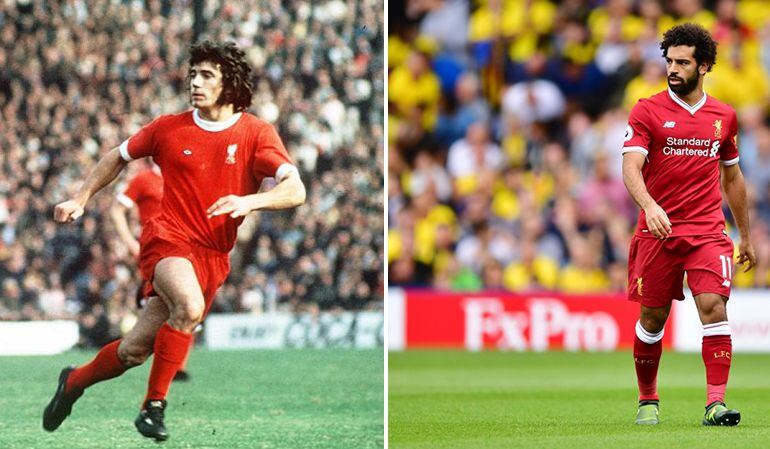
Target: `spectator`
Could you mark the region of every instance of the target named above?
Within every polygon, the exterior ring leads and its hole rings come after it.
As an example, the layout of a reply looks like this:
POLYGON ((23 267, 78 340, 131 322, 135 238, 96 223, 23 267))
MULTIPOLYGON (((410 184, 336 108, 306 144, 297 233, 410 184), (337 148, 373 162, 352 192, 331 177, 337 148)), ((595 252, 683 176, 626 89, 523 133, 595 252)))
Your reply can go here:
MULTIPOLYGON (((425 51, 420 32, 435 29, 434 9, 448 2, 419 2, 429 13, 393 29, 389 41, 401 56, 422 51, 424 66, 443 70, 447 52, 463 66, 462 74, 452 89, 441 91, 431 101, 440 111, 437 127, 422 126, 423 114, 393 106, 388 111, 392 134, 389 139, 389 262, 391 284, 453 289, 559 290, 569 292, 621 292, 625 290, 629 241, 636 226, 637 212, 621 180, 621 151, 629 111, 640 99, 666 89, 665 65, 659 45, 661 33, 679 23, 692 21, 707 27, 719 40, 719 60, 707 80, 706 93, 737 107, 741 161, 746 176, 758 266, 750 273, 735 273, 735 288, 770 286, 770 165, 770 143, 767 70, 770 65, 770 3, 741 0, 700 1, 616 0, 597 2, 534 0, 525 2, 492 0, 468 3, 467 46, 463 54, 437 36, 430 53, 425 51), (449 193, 442 190, 437 164, 443 164, 452 181, 449 193), (441 223, 436 216, 456 218, 441 223)), ((399 96, 425 95, 417 84, 403 83, 399 96)), ((403 58, 390 61, 391 77, 407 69, 403 58)), ((732 216, 725 205, 728 232, 735 234, 732 216)))

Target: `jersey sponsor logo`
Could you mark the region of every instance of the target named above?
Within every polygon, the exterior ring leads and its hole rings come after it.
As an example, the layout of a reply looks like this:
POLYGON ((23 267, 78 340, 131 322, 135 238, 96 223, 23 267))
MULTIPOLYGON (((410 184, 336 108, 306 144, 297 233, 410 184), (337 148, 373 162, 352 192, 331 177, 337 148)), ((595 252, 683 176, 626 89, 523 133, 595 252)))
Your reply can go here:
POLYGON ((624 141, 626 142, 630 141, 633 137, 634 133, 632 127, 629 125, 627 125, 625 133, 624 141))
POLYGON ((663 128, 674 128, 676 124, 676 122, 674 121, 667 121, 663 124, 663 128))
POLYGON ((714 137, 718 139, 722 138, 722 120, 715 120, 713 124, 714 128, 714 137))
POLYGON ((236 163, 235 154, 237 150, 237 144, 232 144, 227 147, 227 157, 225 163, 228 164, 234 164, 236 163))
POLYGON ((693 138, 688 139, 671 137, 667 137, 666 140, 667 145, 663 149, 663 154, 667 156, 685 156, 706 157, 710 158, 719 157, 718 154, 721 143, 717 140, 693 138))

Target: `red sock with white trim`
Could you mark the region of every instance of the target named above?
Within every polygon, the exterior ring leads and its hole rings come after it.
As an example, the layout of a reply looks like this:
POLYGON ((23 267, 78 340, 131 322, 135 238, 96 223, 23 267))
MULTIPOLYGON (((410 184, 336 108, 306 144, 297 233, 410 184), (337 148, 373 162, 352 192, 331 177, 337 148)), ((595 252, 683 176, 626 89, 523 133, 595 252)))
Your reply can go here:
POLYGON ((69 393, 73 388, 83 390, 92 385, 98 382, 119 376, 125 372, 128 368, 123 365, 118 356, 117 351, 121 340, 119 339, 104 346, 90 362, 77 368, 69 374, 65 388, 65 392, 69 393))
POLYGON ((145 400, 161 400, 165 399, 172 381, 190 351, 190 345, 193 335, 173 328, 165 322, 157 332, 154 345, 154 356, 149 378, 147 394, 145 400))
POLYGON ((724 321, 716 323, 703 325, 702 356, 706 370, 707 394, 706 406, 716 401, 723 402, 731 364, 732 350, 731 331, 727 321, 724 321))
POLYGON ((639 391, 639 401, 659 400, 657 389, 657 376, 659 364, 662 352, 662 340, 664 332, 662 329, 659 333, 652 333, 645 330, 641 325, 639 321, 636 322, 636 336, 633 349, 635 365, 639 391))

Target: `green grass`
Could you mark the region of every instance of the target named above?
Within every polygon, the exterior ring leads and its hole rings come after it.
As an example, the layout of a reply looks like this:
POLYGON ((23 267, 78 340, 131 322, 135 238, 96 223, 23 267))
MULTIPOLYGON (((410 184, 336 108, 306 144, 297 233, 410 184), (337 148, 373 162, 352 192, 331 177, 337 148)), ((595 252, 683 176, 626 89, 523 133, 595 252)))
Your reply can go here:
POLYGON ((742 411, 742 421, 739 426, 731 428, 702 427, 701 423, 705 402, 705 373, 700 354, 663 353, 658 383, 661 400, 661 424, 657 426, 637 426, 633 423, 637 404, 636 380, 630 353, 504 353, 498 352, 411 351, 389 354, 389 449, 500 448, 555 449, 584 448, 660 449, 685 448, 770 448, 770 356, 738 354, 734 358, 726 399, 728 405, 742 411))
POLYGON ((129 371, 121 377, 95 385, 76 403, 72 414, 55 433, 47 433, 41 427, 42 411, 53 394, 60 369, 67 364, 85 362, 93 356, 93 352, 74 352, 48 357, 0 357, 0 449, 68 448, 228 448, 383 448, 383 350, 357 351, 344 350, 210 351, 196 348, 190 359, 188 368, 193 377, 191 382, 172 384, 165 421, 171 438, 161 446, 140 436, 134 428, 133 422, 145 392, 149 363, 129 371))

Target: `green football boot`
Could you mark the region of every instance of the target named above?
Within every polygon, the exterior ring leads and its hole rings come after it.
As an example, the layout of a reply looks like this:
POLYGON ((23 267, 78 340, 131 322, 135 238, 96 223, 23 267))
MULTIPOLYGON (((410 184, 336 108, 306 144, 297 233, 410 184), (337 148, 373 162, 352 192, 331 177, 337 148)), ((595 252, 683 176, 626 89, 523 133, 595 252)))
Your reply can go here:
POLYGON ((655 425, 659 424, 659 405, 658 401, 640 401, 636 418, 635 423, 639 425, 655 425))
POLYGON ((741 418, 740 412, 736 410, 727 408, 723 402, 715 401, 707 406, 703 421, 703 426, 735 426, 740 422, 741 418))

